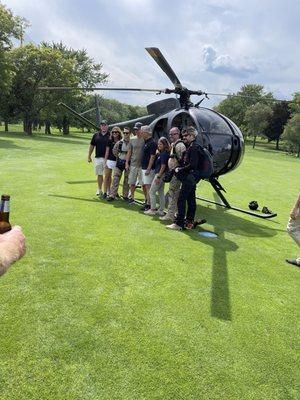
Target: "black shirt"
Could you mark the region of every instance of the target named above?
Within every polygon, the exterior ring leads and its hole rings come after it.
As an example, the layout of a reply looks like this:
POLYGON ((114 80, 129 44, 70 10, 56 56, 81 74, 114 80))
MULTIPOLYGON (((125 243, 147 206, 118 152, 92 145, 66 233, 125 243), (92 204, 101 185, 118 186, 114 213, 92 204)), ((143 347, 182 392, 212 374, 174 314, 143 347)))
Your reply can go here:
POLYGON ((93 136, 91 140, 90 144, 96 147, 95 157, 98 158, 102 157, 103 159, 105 156, 106 148, 108 144, 109 137, 109 133, 106 133, 104 136, 102 133, 98 132, 96 132, 93 136))
POLYGON ((162 165, 165 165, 166 167, 165 171, 163 172, 166 172, 168 163, 169 155, 170 154, 166 151, 164 151, 160 153, 159 152, 158 156, 155 161, 155 173, 158 174, 160 170, 162 165))
POLYGON ((198 170, 201 162, 199 151, 199 145, 194 141, 192 141, 189 146, 183 157, 183 168, 180 169, 182 170, 189 171, 194 170, 192 171, 198 170))
POLYGON ((109 139, 107 144, 107 148, 108 146, 109 148, 108 160, 115 161, 116 161, 116 157, 114 155, 112 151, 115 144, 115 142, 114 142, 110 139, 109 139))
MULTIPOLYGON (((145 171, 148 167, 149 161, 151 156, 156 154, 157 145, 156 144, 152 138, 148 138, 150 139, 145 140, 145 142, 143 150, 141 163, 143 171, 144 169, 145 171)), ((154 169, 154 164, 153 162, 152 169, 154 169)))

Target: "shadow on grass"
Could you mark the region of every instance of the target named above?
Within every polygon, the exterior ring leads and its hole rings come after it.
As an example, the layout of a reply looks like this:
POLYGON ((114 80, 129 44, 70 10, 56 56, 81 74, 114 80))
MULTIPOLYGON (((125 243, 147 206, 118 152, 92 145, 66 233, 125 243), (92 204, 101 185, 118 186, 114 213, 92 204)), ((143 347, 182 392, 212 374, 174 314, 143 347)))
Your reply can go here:
POLYGON ((93 180, 77 181, 66 181, 67 184, 82 184, 95 183, 96 181, 95 179, 93 180))
MULTIPOLYGON (((213 226, 213 231, 218 235, 217 239, 200 237, 198 230, 186 230, 178 234, 187 234, 191 239, 202 243, 213 248, 211 295, 211 316, 225 321, 231 321, 232 319, 230 296, 227 265, 227 252, 238 251, 238 245, 234 242, 226 238, 226 232, 249 237, 272 237, 276 235, 279 230, 271 228, 256 221, 250 221, 242 217, 235 215, 226 209, 215 206, 217 209, 209 207, 202 207, 198 205, 197 210, 197 214, 206 219, 209 224, 213 226)), ((116 208, 125 208, 134 212, 139 211, 140 204, 129 205, 122 200, 118 200, 108 203, 104 200, 83 198, 79 197, 50 194, 49 196, 66 199, 110 204, 116 208)), ((153 217, 156 222, 166 225, 168 223, 153 217)), ((206 229, 201 226, 200 230, 206 230, 206 229)), ((263 221, 268 224, 271 221, 263 221)), ((218 198, 216 195, 215 199, 217 202, 218 198)))
MULTIPOLYGON (((41 134, 26 135, 25 133, 13 132, 9 132, 11 133, 1 133, 0 136, 0 142, 2 145, 2 140, 1 140, 3 137, 11 139, 12 138, 15 138, 19 140, 23 140, 27 141, 29 140, 33 141, 48 142, 67 143, 76 144, 81 144, 85 143, 88 144, 91 139, 90 137, 86 137, 86 138, 69 135, 65 136, 59 136, 54 134, 52 135, 46 135, 44 136, 41 134)), ((6 141, 11 143, 11 141, 6 141)))
POLYGON ((30 150, 30 148, 17 145, 12 141, 11 140, 7 140, 3 139, 0 135, 0 148, 7 149, 15 149, 30 150))
POLYGON ((96 199, 81 198, 83 197, 66 196, 62 195, 49 194, 48 196, 53 197, 67 199, 82 201, 91 202, 98 202, 99 204, 99 199, 95 198, 96 199))

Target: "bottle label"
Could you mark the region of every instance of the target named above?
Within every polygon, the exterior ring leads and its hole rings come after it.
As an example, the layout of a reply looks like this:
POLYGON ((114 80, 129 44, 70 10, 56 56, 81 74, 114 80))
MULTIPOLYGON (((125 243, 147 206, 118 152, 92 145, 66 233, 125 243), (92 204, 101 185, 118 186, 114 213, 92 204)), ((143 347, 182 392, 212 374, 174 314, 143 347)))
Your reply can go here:
POLYGON ((4 201, 4 203, 3 210, 1 210, 5 213, 10 212, 10 202, 8 201, 4 201))

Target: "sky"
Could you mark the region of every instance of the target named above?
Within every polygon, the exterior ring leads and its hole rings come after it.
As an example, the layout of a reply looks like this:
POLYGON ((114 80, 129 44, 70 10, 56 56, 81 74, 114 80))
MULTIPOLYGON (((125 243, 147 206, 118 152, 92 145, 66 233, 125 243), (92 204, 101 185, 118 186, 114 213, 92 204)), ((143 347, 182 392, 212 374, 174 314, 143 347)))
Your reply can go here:
MULTIPOLYGON (((103 63, 103 71, 109 73, 109 87, 173 88, 172 83, 145 50, 145 47, 158 47, 172 67, 182 84, 190 89, 216 93, 232 93, 238 91, 242 85, 250 83, 261 84, 276 97, 282 99, 291 99, 293 93, 300 90, 300 53, 299 49, 300 31, 299 17, 300 13, 300 0, 295 0, 106 0, 0 0, 17 15, 24 17, 32 24, 26 31, 24 43, 59 42, 76 49, 84 48, 95 61, 103 63)), ((155 93, 105 92, 105 96, 135 105, 145 105, 158 99, 155 93)), ((202 104, 210 108, 224 98, 212 96, 202 104)), ((160 98, 169 97, 162 94, 160 98)))

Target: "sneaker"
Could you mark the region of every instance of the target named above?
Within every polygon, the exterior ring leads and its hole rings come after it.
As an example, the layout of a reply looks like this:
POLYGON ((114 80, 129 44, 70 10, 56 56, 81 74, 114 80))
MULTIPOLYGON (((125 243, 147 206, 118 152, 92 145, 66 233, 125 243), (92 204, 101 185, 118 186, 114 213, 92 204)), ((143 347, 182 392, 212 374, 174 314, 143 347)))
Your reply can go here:
POLYGON ((185 229, 190 230, 194 229, 194 222, 187 222, 185 225, 185 229))
POLYGON ((156 211, 154 210, 149 209, 145 211, 144 210, 144 214, 153 216, 156 215, 156 211))
POLYGON ((128 204, 135 204, 135 200, 131 198, 128 199, 128 204))
POLYGON ((140 208, 141 211, 146 211, 150 209, 150 205, 146 204, 144 204, 143 207, 140 208))
POLYGON ((102 196, 103 194, 103 193, 99 188, 96 192, 96 196, 102 196))
POLYGON ((172 217, 167 214, 158 218, 163 221, 173 221, 174 219, 174 217, 172 217))
POLYGON ((157 211, 157 213, 156 213, 159 217, 163 217, 165 214, 165 212, 163 211, 157 211))
POLYGON ((170 225, 167 225, 166 228, 169 229, 174 230, 181 231, 183 228, 175 223, 174 223, 170 225))
POLYGON ((129 198, 127 197, 123 197, 123 200, 126 202, 130 201, 129 200, 129 198))
POLYGON ((107 201, 110 202, 114 201, 116 199, 113 197, 107 197, 107 201))
POLYGON ((102 199, 104 200, 108 197, 106 193, 103 193, 101 196, 102 199))
POLYGON ((299 264, 297 259, 286 259, 286 262, 293 265, 298 266, 300 266, 300 262, 299 264))

